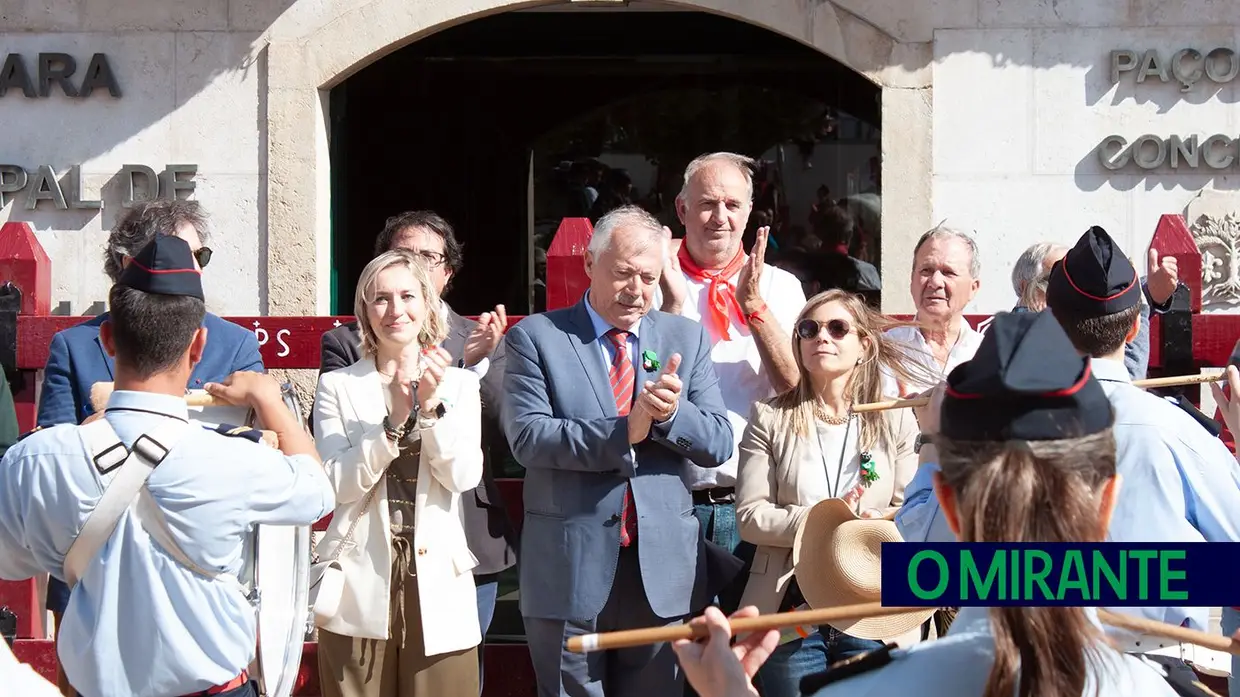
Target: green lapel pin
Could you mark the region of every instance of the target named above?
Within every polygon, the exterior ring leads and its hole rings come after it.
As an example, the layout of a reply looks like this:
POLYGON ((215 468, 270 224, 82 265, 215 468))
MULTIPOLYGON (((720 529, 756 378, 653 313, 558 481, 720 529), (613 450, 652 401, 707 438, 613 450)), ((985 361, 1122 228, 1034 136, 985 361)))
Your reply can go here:
POLYGON ((642 353, 642 364, 644 371, 651 372, 659 370, 660 364, 656 354, 650 350, 644 350, 642 353))

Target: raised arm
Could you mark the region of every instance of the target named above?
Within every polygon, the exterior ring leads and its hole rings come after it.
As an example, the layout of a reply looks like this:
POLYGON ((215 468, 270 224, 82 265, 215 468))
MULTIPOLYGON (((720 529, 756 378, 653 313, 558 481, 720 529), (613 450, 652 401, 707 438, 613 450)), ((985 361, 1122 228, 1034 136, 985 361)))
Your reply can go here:
POLYGON ((753 544, 789 548, 793 546, 797 530, 810 507, 799 505, 778 503, 778 463, 774 459, 771 434, 773 412, 770 406, 759 402, 753 405, 747 426, 739 447, 736 514, 742 540, 753 544))
MULTIPOLYGON (((536 468, 617 473, 627 477, 634 476, 634 460, 629 441, 628 417, 612 417, 567 419, 554 416, 549 390, 538 351, 524 327, 519 324, 509 330, 505 338, 506 364, 504 373, 503 428, 514 457, 526 469, 536 468)), ((552 356, 549 360, 563 360, 564 356, 552 356)))

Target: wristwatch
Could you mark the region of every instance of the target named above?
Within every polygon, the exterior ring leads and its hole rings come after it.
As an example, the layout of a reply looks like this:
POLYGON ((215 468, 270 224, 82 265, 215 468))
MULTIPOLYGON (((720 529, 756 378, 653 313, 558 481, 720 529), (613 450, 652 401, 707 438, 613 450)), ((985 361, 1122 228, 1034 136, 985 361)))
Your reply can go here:
POLYGON ((914 442, 914 453, 919 454, 923 445, 928 444, 933 445, 933 437, 931 434, 923 433, 919 433, 914 442))

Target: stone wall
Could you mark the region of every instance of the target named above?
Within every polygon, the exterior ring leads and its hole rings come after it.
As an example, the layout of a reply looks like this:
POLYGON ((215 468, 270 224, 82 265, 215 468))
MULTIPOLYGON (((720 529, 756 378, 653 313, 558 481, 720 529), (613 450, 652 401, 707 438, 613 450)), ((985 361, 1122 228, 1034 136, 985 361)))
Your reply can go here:
MULTIPOLYGON (((750 21, 815 47, 882 85, 884 182, 883 219, 884 307, 893 313, 912 310, 906 283, 910 248, 920 233, 942 219, 976 231, 983 253, 984 287, 970 311, 991 312, 1013 304, 1006 269, 1024 247, 1043 238, 1070 242, 1092 223, 1104 226, 1139 257, 1160 213, 1182 211, 1201 188, 1235 189, 1237 169, 1105 168, 1095 150, 1105 137, 1238 135, 1236 83, 1200 82, 1187 92, 1155 78, 1136 85, 1132 70, 1111 84, 1109 53, 1112 49, 1157 50, 1165 63, 1181 48, 1239 47, 1240 4, 1197 0, 1175 4, 1143 0, 938 0, 910 5, 902 0, 683 0, 676 4, 750 21)), ((489 13, 532 8, 541 2, 494 0, 193 0, 178 2, 58 0, 10 0, 0 6, 0 44, 35 70, 39 52, 69 52, 82 72, 93 53, 106 53, 124 93, 118 100, 99 90, 88 99, 24 98, 16 89, 0 99, 5 137, 0 140, 0 164, 52 165, 70 190, 69 166, 81 164, 85 198, 104 198, 104 211, 54 210, 47 201, 27 212, 23 193, 0 209, 0 220, 30 220, 54 262, 54 302, 75 315, 97 311, 108 286, 99 268, 102 241, 118 209, 123 165, 197 164, 194 194, 213 214, 215 256, 205 278, 213 312, 299 314, 327 311, 329 244, 325 90, 377 58, 441 28, 489 13)))

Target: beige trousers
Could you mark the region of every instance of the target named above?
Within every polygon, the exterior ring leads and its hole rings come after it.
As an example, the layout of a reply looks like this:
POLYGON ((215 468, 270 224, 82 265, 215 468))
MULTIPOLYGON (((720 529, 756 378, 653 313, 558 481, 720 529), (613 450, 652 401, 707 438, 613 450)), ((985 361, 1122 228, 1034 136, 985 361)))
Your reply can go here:
POLYGON ((479 697, 479 672, 477 648, 428 657, 425 652, 419 608, 420 598, 411 560, 411 546, 405 536, 397 536, 393 543, 392 590, 388 640, 363 639, 335 634, 320 628, 318 632, 318 661, 322 697, 479 697))

